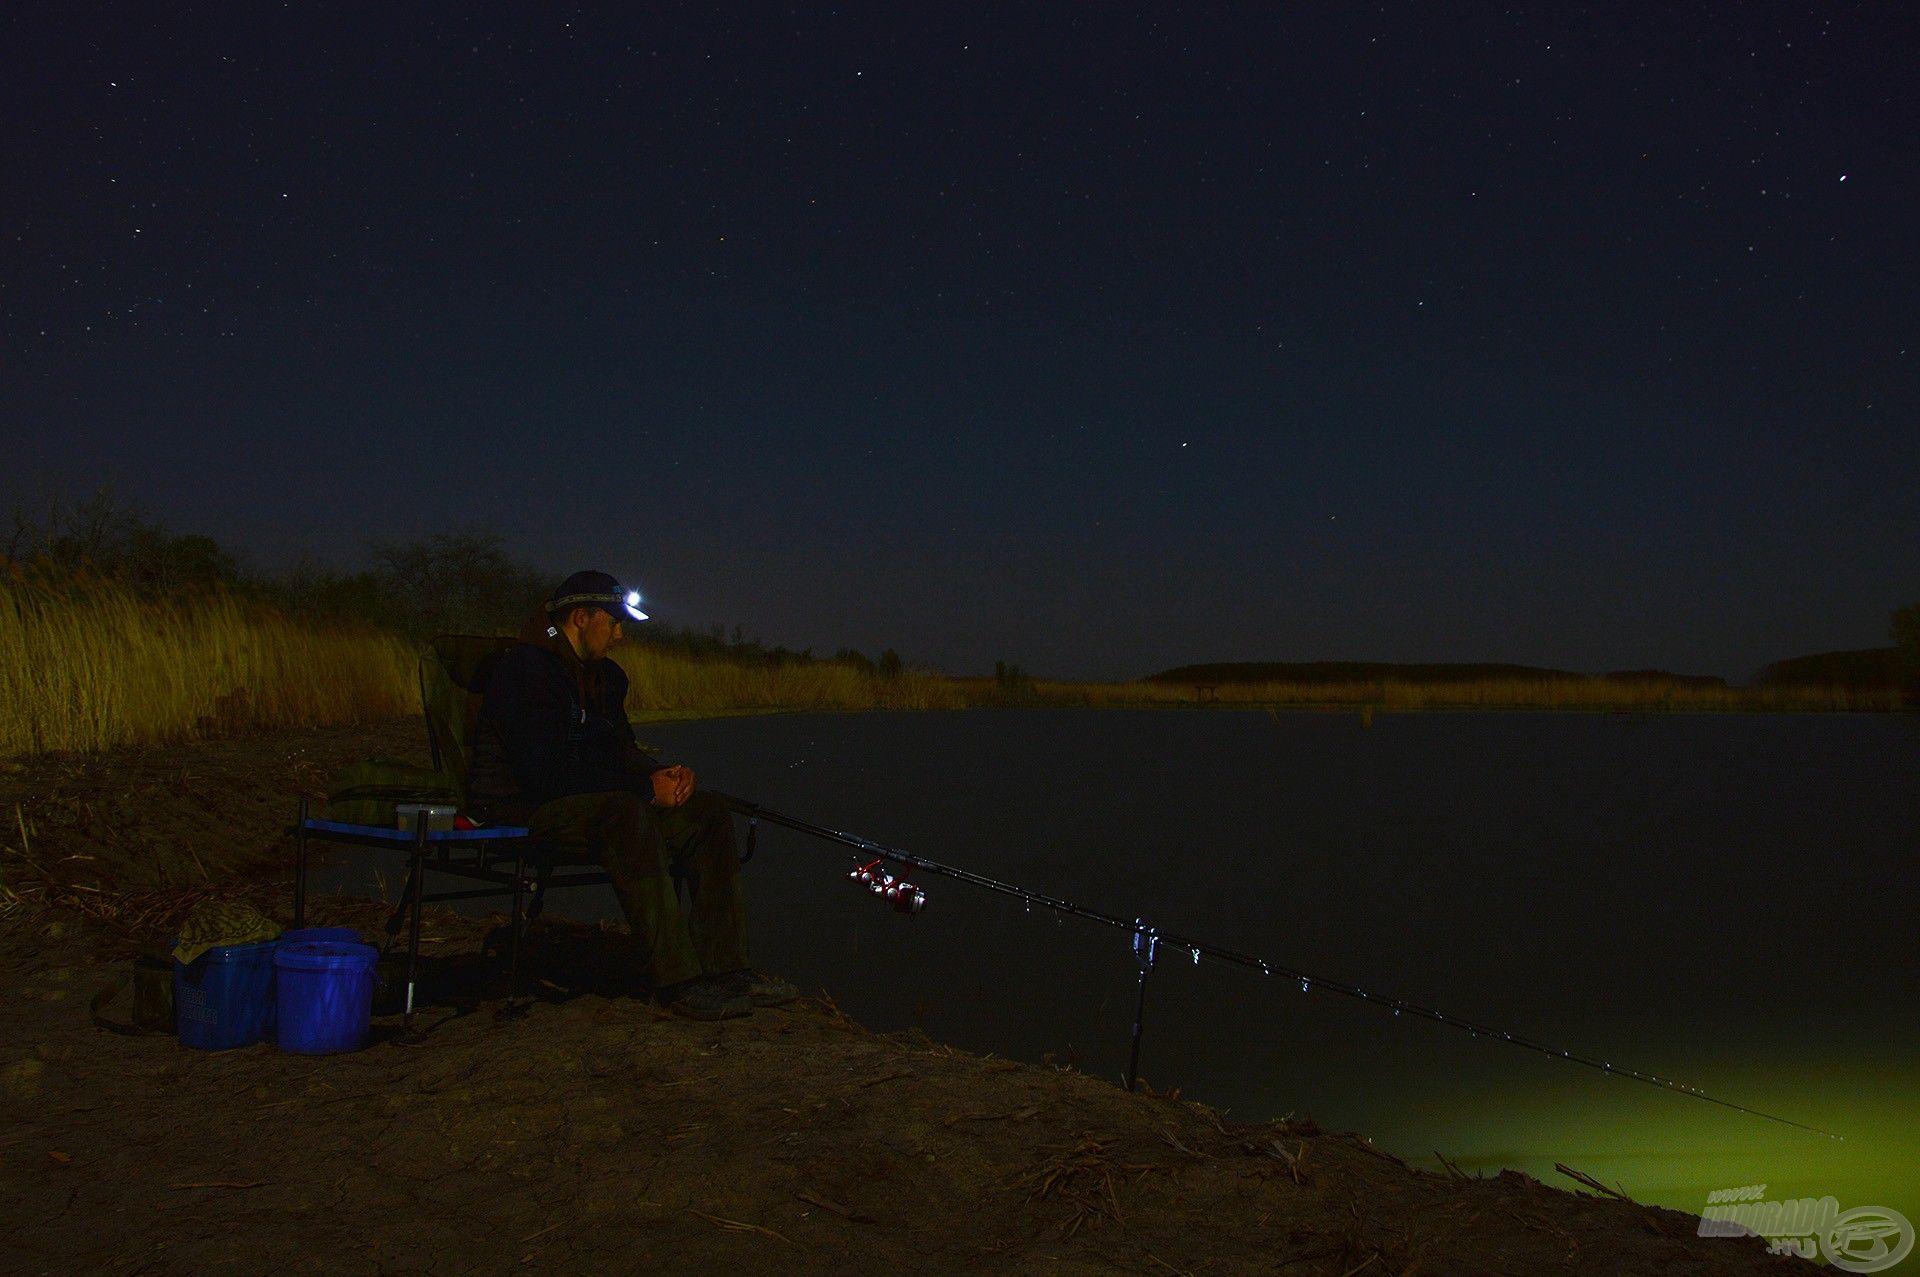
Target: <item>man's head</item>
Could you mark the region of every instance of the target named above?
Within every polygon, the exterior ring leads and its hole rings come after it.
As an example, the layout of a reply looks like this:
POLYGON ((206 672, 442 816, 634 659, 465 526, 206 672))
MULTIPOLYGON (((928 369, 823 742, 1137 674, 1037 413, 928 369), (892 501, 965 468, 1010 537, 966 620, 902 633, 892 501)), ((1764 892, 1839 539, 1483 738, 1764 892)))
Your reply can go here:
POLYGON ((639 610, 640 594, 624 589, 614 577, 603 572, 583 571, 569 576, 546 603, 546 610, 553 632, 565 636, 583 661, 600 659, 622 636, 622 623, 628 620, 642 621, 648 618, 639 610))

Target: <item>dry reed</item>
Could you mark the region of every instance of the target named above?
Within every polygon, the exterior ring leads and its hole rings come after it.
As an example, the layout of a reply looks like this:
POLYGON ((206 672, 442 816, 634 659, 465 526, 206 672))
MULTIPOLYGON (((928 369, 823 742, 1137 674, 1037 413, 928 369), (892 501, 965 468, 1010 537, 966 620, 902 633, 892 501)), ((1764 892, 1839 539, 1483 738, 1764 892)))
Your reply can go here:
POLYGON ((293 623, 275 611, 220 592, 187 599, 149 599, 111 581, 72 582, 58 589, 16 577, 0 580, 0 755, 150 745, 258 729, 372 721, 417 710, 414 655, 404 641, 379 633, 317 629, 293 623))
POLYGON ((638 717, 678 712, 729 712, 960 709, 970 702, 959 684, 941 676, 911 669, 894 676, 882 676, 837 663, 744 664, 720 660, 702 660, 635 645, 615 649, 613 657, 629 675, 628 712, 638 717))
MULTIPOLYGON (((371 630, 319 629, 291 622, 272 609, 221 592, 184 599, 147 599, 112 581, 64 582, 57 586, 0 576, 0 756, 152 745, 258 730, 378 721, 418 713, 417 650, 399 636, 371 630)), ((970 703, 959 683, 914 669, 888 677, 833 663, 747 664, 695 658, 634 644, 614 653, 632 681, 628 707, 636 717, 747 712, 954 709, 970 703)))

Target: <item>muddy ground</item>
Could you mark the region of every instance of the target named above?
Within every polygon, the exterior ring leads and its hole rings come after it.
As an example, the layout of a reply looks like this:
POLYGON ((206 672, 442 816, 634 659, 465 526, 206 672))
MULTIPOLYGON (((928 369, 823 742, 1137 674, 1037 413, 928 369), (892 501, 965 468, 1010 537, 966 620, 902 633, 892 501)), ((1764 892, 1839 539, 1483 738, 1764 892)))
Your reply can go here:
MULTIPOLYGON (((619 985, 619 929, 542 921, 529 946, 534 995, 523 1014, 506 1018, 501 925, 429 911, 421 1033, 403 1036, 397 1015, 376 1016, 373 1045, 358 1054, 305 1058, 264 1045, 220 1054, 183 1050, 171 1036, 119 1036, 92 1024, 89 997, 206 894, 244 897, 289 921, 288 846, 282 831, 301 792, 317 796, 332 768, 374 753, 418 756, 415 723, 0 765, 0 1199, 7 1203, 0 1271, 57 1273, 650 1271, 1406 1274, 1805 1272, 1803 1261, 1767 1255, 1760 1240, 1699 1239, 1696 1218, 1510 1172, 1484 1178, 1417 1170, 1359 1137, 1301 1121, 1243 1125, 1172 1094, 1128 1094, 1106 1081, 1052 1066, 971 1056, 913 1034, 875 1034, 845 1019, 825 996, 716 1025, 667 1017, 619 985)), ((367 901, 326 900, 309 921, 352 924, 379 940, 386 910, 367 901)))

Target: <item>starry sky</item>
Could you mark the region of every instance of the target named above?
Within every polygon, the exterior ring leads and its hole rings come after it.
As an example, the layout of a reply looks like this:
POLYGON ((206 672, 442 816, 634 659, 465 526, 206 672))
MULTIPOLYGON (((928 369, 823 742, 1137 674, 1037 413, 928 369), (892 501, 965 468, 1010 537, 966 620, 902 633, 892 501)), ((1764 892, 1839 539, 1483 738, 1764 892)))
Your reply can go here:
POLYGON ((484 529, 554 575, 593 565, 638 586, 663 621, 739 624, 772 644, 898 649, 911 662, 975 673, 1004 658, 1046 676, 1119 677, 1212 660, 1510 660, 1597 671, 1654 666, 1740 678, 1785 655, 1883 644, 1890 610, 1920 598, 1920 263, 1916 259, 1920 29, 1897 5, 1538 5, 347 5, 277 5, 11 6, 0 20, 0 502, 32 505, 106 484, 177 531, 209 533, 266 568, 303 556, 359 567, 371 542, 484 529))

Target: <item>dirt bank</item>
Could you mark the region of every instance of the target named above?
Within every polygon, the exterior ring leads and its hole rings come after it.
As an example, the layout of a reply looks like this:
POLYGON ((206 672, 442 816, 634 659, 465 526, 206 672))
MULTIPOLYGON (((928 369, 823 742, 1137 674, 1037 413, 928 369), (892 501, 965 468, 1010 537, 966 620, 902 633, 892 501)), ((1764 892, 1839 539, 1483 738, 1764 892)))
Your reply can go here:
MULTIPOLYGON (((1803 1271, 1752 1240, 1698 1239, 1693 1216, 1540 1184, 1513 1171, 1485 1179, 1418 1171, 1360 1138, 1299 1122, 1244 1125, 1172 1096, 1132 1095, 1081 1073, 960 1053, 914 1034, 873 1034, 819 998, 714 1026, 665 1017, 614 984, 616 932, 554 921, 537 929, 532 956, 539 996, 524 1015, 505 1020, 498 927, 432 912, 421 1038, 403 1045, 396 1016, 377 1017, 374 1046, 353 1056, 295 1057, 265 1046, 214 1055, 184 1050, 170 1037, 118 1037, 91 1024, 86 1001, 139 941, 159 938, 204 893, 242 894, 285 917, 283 826, 298 792, 315 792, 331 767, 372 753, 413 754, 417 727, 406 724, 97 757, 16 761, 0 777, 6 824, 5 883, 18 897, 0 916, 0 1174, 10 1215, 0 1269, 25 1272, 815 1271, 1249 1273, 1735 1273, 1803 1271)), ((316 917, 379 935, 383 909, 366 902, 321 901, 316 917)))

